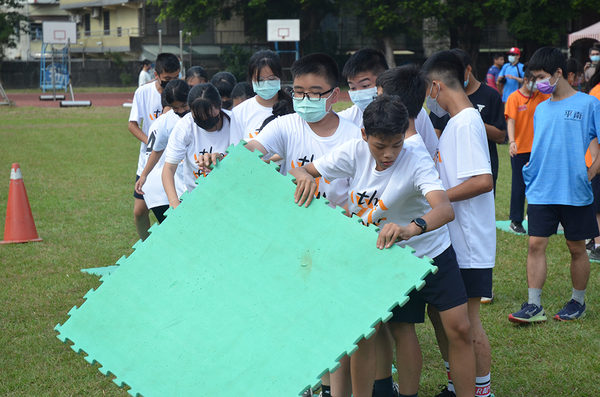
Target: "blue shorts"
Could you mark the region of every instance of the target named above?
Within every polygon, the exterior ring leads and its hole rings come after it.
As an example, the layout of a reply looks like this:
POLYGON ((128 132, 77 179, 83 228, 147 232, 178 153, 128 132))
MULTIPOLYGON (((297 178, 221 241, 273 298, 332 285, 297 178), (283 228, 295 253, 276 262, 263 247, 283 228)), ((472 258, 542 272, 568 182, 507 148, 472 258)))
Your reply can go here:
POLYGON ((456 307, 467 302, 467 296, 453 246, 451 244, 445 251, 433 259, 433 264, 438 267, 437 273, 428 275, 425 279, 425 285, 420 291, 414 290, 409 293, 409 300, 403 307, 397 306, 392 310, 393 316, 389 321, 394 322, 419 323, 423 323, 425 318, 425 308, 426 304, 431 304, 440 312, 456 307))
POLYGON ((468 269, 460 269, 468 298, 492 297, 492 280, 493 268, 488 268, 481 269, 475 268, 470 268, 468 269))
MULTIPOLYGON (((135 191, 135 187, 134 186, 134 191, 133 196, 134 198, 144 200, 144 199, 143 195, 139 194, 135 191)), ((136 184, 140 177, 139 175, 136 175, 136 178, 135 183, 136 181, 136 184)))
POLYGON ((596 211, 593 204, 585 206, 553 205, 541 205, 529 204, 527 209, 528 219, 528 233, 530 236, 543 237, 549 237, 557 232, 559 221, 564 229, 564 234, 566 239, 572 241, 579 241, 592 238, 599 236, 599 231, 596 219, 596 211))

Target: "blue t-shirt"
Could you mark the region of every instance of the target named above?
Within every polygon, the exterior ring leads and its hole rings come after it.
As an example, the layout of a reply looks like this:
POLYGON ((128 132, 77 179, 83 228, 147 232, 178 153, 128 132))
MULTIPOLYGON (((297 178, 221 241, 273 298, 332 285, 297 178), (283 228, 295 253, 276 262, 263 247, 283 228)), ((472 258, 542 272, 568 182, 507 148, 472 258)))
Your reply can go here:
POLYGON ((523 175, 526 188, 526 196, 529 204, 583 206, 591 204, 594 200, 591 185, 588 180, 585 154, 592 139, 596 138, 600 127, 600 113, 598 113, 600 103, 596 98, 583 93, 577 92, 574 96, 558 101, 546 100, 538 105, 534 114, 534 135, 529 164, 523 168, 523 175))
MULTIPOLYGON (((502 68, 498 76, 499 77, 503 76, 510 75, 521 78, 523 78, 524 74, 523 69, 523 64, 517 62, 517 65, 513 65, 509 63, 505 63, 502 68)), ((520 88, 520 85, 517 80, 506 78, 504 85, 502 98, 503 102, 507 102, 508 96, 520 88)))

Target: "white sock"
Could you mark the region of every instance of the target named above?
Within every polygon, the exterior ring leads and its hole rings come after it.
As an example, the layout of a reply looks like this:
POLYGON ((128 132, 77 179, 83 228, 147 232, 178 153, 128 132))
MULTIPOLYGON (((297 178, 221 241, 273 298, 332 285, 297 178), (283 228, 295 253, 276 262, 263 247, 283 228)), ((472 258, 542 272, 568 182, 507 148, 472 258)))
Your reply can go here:
POLYGON ((450 366, 448 361, 444 361, 445 366, 447 371, 448 381, 448 390, 452 392, 455 392, 455 388, 454 388, 450 373, 450 366))
POLYGON ((491 393, 490 390, 490 373, 487 373, 489 374, 483 377, 476 377, 476 388, 475 397, 489 397, 491 393))
POLYGON ((573 287, 572 297, 571 299, 576 301, 582 305, 584 304, 584 299, 585 291, 587 290, 577 290, 574 288, 573 287))
POLYGON ((529 296, 528 303, 530 304, 534 304, 539 307, 541 307, 541 301, 542 289, 529 288, 528 291, 529 296))

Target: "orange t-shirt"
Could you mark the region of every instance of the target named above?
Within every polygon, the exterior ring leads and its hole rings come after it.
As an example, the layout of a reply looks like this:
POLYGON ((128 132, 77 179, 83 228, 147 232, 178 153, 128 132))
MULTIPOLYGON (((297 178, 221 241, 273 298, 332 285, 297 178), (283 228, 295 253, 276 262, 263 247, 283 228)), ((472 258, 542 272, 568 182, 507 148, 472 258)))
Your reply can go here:
POLYGON ((538 104, 550 98, 550 94, 543 94, 537 91, 530 98, 517 90, 508 97, 505 107, 505 119, 511 118, 515 120, 515 141, 517 145, 517 153, 531 153, 534 133, 533 121, 535 110, 538 104))
MULTIPOLYGON (((590 95, 594 96, 600 100, 600 83, 590 90, 589 95, 590 95)), ((586 166, 589 168, 592 164, 592 157, 589 148, 586 152, 585 158, 586 162, 586 166)))

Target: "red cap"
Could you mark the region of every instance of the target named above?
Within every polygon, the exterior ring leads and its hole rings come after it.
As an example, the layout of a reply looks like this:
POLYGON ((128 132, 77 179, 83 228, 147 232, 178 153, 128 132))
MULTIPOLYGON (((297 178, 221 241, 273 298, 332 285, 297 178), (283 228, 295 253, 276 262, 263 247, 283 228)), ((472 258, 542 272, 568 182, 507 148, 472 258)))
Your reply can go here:
POLYGON ((512 47, 508 52, 508 54, 515 54, 520 56, 521 55, 521 51, 516 47, 512 47))

